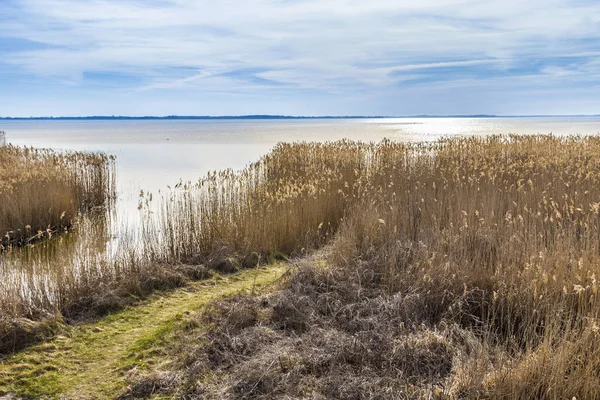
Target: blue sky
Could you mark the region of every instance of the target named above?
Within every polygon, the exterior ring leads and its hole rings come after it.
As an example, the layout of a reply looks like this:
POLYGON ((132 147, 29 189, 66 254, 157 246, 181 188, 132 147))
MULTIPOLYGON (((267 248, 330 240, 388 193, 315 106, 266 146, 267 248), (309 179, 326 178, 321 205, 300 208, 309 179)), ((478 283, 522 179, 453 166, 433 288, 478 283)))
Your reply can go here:
POLYGON ((501 1, 437 0, 404 1, 392 0, 212 0, 0 0, 0 116, 119 115, 228 115, 251 114, 324 115, 499 114, 600 114, 600 4, 595 0, 505 0, 501 1))

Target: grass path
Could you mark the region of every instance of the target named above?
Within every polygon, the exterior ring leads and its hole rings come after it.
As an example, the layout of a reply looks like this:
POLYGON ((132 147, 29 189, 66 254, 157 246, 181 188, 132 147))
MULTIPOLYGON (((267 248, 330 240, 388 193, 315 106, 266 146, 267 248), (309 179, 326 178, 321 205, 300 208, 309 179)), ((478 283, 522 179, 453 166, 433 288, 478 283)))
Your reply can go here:
POLYGON ((135 307, 131 307, 95 322, 68 328, 63 334, 48 342, 31 347, 0 362, 0 393, 12 393, 22 397, 50 399, 98 399, 113 398, 126 388, 126 376, 134 371, 144 371, 163 361, 168 339, 176 327, 186 325, 188 313, 199 309, 214 299, 263 288, 276 281, 290 265, 276 264, 225 277, 217 276, 209 280, 193 283, 182 289, 170 292, 156 294, 135 307))

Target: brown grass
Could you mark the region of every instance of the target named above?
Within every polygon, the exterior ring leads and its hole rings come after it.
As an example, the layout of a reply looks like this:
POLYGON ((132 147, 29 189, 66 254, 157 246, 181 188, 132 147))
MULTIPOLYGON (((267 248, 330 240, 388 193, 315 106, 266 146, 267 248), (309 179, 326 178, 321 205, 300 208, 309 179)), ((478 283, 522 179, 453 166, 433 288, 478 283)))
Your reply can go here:
MULTIPOLYGON (((115 197, 113 159, 103 154, 78 152, 60 153, 49 150, 5 146, 0 148, 0 253, 0 353, 52 335, 62 317, 55 312, 57 303, 61 302, 65 292, 73 291, 71 278, 81 272, 76 263, 64 263, 65 258, 57 254, 84 252, 83 246, 78 248, 76 238, 80 233, 65 237, 57 234, 73 227, 76 223, 82 225, 80 215, 85 214, 104 214, 115 197), (62 291, 48 291, 48 285, 59 284, 62 291), (52 239, 32 246, 41 239, 52 239)), ((105 217, 93 220, 99 223, 94 225, 95 242, 105 240, 105 217)), ((82 228, 90 228, 90 224, 84 222, 82 228)), ((90 241, 87 246, 94 247, 90 241)), ((83 288, 77 288, 80 294, 83 288)))
POLYGON ((208 178, 198 198, 189 190, 169 204, 165 216, 186 211, 187 231, 194 239, 184 246, 177 246, 184 231, 171 230, 172 254, 203 253, 217 240, 239 251, 299 253, 302 248, 319 245, 335 234, 329 269, 307 268, 295 276, 287 290, 260 300, 246 298, 219 306, 209 319, 216 322, 210 332, 191 337, 180 365, 189 377, 177 390, 215 398, 226 395, 232 398, 312 397, 361 398, 597 398, 600 391, 598 372, 600 367, 598 282, 600 267, 600 137, 512 136, 445 140, 429 144, 382 143, 375 145, 348 143, 282 145, 242 176, 229 173, 208 178))
POLYGON ((15 316, 68 308, 92 292, 103 293, 123 285, 135 288, 141 278, 181 263, 235 271, 247 258, 261 262, 273 256, 301 255, 307 250, 332 242, 331 269, 304 268, 292 280, 288 289, 264 299, 243 299, 217 307, 210 332, 189 337, 179 371, 161 378, 163 390, 213 397, 262 398, 293 396, 357 398, 596 398, 599 392, 598 279, 600 275, 600 137, 497 136, 446 140, 425 144, 380 143, 366 144, 349 142, 281 144, 271 153, 240 172, 226 171, 209 175, 197 185, 181 184, 162 201, 158 217, 146 221, 141 233, 143 248, 125 246, 114 260, 97 260, 88 255, 58 270, 42 267, 29 276, 13 275, 13 281, 0 280, 4 310, 15 316))
POLYGON ((91 153, 57 153, 50 150, 5 146, 0 148, 0 233, 2 237, 0 244, 0 250, 5 250, 11 246, 25 244, 36 238, 51 236, 53 232, 61 231, 72 227, 78 214, 82 212, 87 212, 96 207, 106 206, 115 193, 111 160, 103 154, 91 153))
POLYGON ((489 363, 485 375, 479 378, 481 369, 460 376, 469 383, 465 388, 491 397, 512 398, 595 398, 600 391, 597 377, 599 354, 596 348, 599 308, 596 277, 600 275, 600 138, 558 138, 549 136, 465 138, 440 142, 424 153, 420 151, 409 161, 394 150, 395 145, 383 146, 382 150, 391 160, 375 171, 369 190, 381 193, 367 198, 359 206, 361 211, 348 218, 341 229, 333 252, 336 265, 345 269, 368 268, 381 276, 381 284, 389 294, 417 292, 423 296, 435 294, 438 299, 425 309, 432 321, 450 321, 478 336, 481 343, 490 348, 499 346, 504 357, 489 363), (393 172, 404 163, 399 174, 393 172))
POLYGON ((180 183, 163 204, 158 230, 162 232, 161 247, 166 243, 167 257, 174 260, 210 253, 217 246, 225 245, 238 252, 245 253, 256 252, 264 256, 275 253, 292 254, 323 243, 336 229, 351 201, 350 197, 358 179, 365 176, 367 161, 364 157, 368 146, 349 142, 337 142, 324 144, 310 143, 280 144, 259 161, 238 172, 228 170, 212 173, 194 185, 180 183))

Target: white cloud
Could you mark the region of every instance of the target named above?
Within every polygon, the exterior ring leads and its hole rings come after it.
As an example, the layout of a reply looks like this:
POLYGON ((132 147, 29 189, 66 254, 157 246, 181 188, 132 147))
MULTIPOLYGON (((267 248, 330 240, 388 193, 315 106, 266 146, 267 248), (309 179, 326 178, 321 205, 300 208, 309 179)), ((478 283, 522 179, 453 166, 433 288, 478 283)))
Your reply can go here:
POLYGON ((456 85, 484 85, 481 80, 510 82, 522 86, 536 77, 544 79, 537 84, 552 87, 568 77, 572 82, 599 79, 598 44, 600 37, 600 7, 594 1, 538 0, 523 1, 437 0, 408 1, 386 0, 299 0, 196 1, 190 0, 157 1, 127 0, 24 0, 10 3, 0 14, 0 40, 16 38, 45 44, 49 47, 7 52, 0 61, 22 73, 79 84, 84 72, 109 72, 135 75, 143 82, 119 83, 125 91, 150 91, 158 89, 194 89, 224 93, 274 90, 278 84, 288 89, 311 90, 350 95, 370 90, 378 94, 386 87, 414 81, 452 82, 456 85), (187 68, 175 75, 170 68, 187 68), (564 61, 560 57, 581 59, 564 61))

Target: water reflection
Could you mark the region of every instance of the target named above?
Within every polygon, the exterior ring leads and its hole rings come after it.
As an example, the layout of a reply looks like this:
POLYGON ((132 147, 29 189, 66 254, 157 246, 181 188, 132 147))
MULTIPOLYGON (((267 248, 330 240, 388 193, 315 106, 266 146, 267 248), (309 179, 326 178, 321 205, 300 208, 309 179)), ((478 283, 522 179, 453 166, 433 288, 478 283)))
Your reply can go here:
POLYGON ((111 242, 112 234, 110 211, 100 210, 96 210, 96 212, 79 216, 75 228, 68 232, 56 235, 49 239, 39 241, 23 247, 15 247, 2 258, 0 258, 0 266, 3 261, 13 264, 14 267, 22 268, 26 268, 27 264, 32 263, 41 264, 44 260, 51 259, 60 260, 71 254, 81 247, 85 248, 92 252, 104 252, 108 249, 111 242))
POLYGON ((100 210, 96 212, 80 216, 74 230, 23 247, 13 249, 0 257, 0 300, 3 311, 9 305, 13 307, 19 307, 23 309, 13 311, 17 315, 35 313, 35 310, 49 310, 53 304, 57 304, 57 298, 63 295, 63 291, 85 286, 85 280, 90 280, 110 272, 103 268, 109 261, 110 255, 115 253, 112 248, 111 225, 114 218, 109 210, 100 210))

